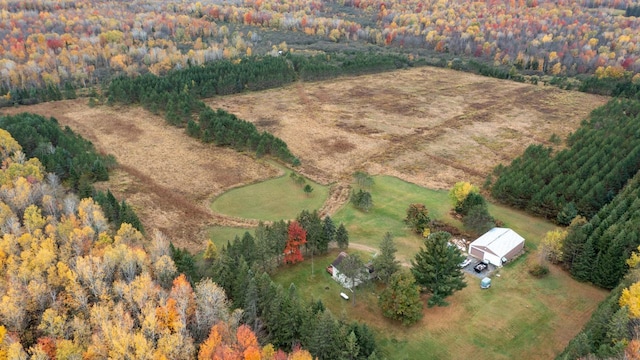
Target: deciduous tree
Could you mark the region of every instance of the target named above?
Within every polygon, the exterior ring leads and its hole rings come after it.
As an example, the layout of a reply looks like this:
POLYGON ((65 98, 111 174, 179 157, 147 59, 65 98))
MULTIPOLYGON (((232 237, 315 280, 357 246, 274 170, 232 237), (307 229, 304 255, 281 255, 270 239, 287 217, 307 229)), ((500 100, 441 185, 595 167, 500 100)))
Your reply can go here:
POLYGON ((288 238, 284 252, 284 262, 293 264, 302 261, 303 257, 301 252, 300 247, 306 243, 306 232, 300 225, 297 221, 293 221, 289 224, 288 233, 288 238))
POLYGON ((407 210, 407 215, 404 221, 415 233, 419 234, 423 234, 425 230, 429 225, 431 221, 429 216, 429 212, 426 208, 424 204, 414 203, 415 204, 410 204, 407 210))
POLYGON ((542 251, 544 256, 550 261, 555 264, 563 262, 563 243, 568 234, 567 230, 556 229, 551 231, 547 232, 542 240, 542 251))
POLYGON ((411 273, 405 271, 395 272, 391 278, 389 283, 380 295, 379 304, 384 316, 400 321, 405 325, 412 325, 422 318, 423 303, 420 297, 420 293, 419 286, 416 284, 415 279, 411 273))
POLYGON ((348 286, 352 291, 353 305, 356 306, 356 287, 363 282, 368 281, 369 273, 364 263, 358 254, 354 253, 355 254, 351 254, 344 258, 340 265, 340 271, 346 278, 346 282, 348 286))
POLYGON ((468 195, 472 192, 478 193, 478 188, 474 186, 468 182, 457 182, 449 192, 449 197, 452 202, 453 208, 455 209, 459 208, 460 204, 465 200, 468 195))

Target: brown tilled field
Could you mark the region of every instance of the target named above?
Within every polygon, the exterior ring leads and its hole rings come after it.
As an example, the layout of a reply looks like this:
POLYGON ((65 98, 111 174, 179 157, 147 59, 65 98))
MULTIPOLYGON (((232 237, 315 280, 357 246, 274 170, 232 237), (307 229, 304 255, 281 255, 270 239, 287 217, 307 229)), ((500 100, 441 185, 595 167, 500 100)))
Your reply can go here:
MULTIPOLYGON (((480 185, 493 167, 500 163, 508 163, 531 143, 546 143, 553 133, 563 138, 577 127, 592 109, 605 103, 608 98, 581 93, 504 81, 443 69, 427 67, 313 83, 299 83, 285 88, 209 99, 205 101, 213 108, 223 108, 284 139, 303 163, 302 172, 321 183, 347 183, 354 170, 364 170, 374 174, 389 174, 430 188, 448 188, 457 181, 466 180, 480 185)), ((205 238, 204 227, 213 224, 234 225, 234 220, 211 213, 207 206, 210 198, 231 188, 275 176, 279 171, 265 163, 234 151, 200 143, 186 135, 183 130, 168 126, 162 119, 139 108, 88 107, 86 98, 1 110, 5 113, 32 112, 54 117, 93 142, 100 151, 115 155, 120 166, 107 185, 118 196, 123 196, 134 206, 149 230, 161 230, 174 242, 191 250, 201 249, 205 238)), ((337 204, 326 207, 335 210, 337 204)))

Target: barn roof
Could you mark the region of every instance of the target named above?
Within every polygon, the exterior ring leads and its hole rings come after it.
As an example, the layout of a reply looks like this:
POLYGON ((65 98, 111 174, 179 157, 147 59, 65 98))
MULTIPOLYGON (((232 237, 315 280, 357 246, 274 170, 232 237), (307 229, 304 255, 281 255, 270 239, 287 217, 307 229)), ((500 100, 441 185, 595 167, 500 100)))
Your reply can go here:
POLYGON ((507 228, 500 228, 496 227, 487 232, 470 244, 470 247, 477 247, 490 252, 497 256, 502 257, 508 254, 513 249, 526 240, 524 238, 511 229, 507 228))
POLYGON ((331 264, 332 266, 337 267, 339 266, 344 259, 345 258, 349 255, 348 254, 344 252, 341 252, 338 256, 331 264))

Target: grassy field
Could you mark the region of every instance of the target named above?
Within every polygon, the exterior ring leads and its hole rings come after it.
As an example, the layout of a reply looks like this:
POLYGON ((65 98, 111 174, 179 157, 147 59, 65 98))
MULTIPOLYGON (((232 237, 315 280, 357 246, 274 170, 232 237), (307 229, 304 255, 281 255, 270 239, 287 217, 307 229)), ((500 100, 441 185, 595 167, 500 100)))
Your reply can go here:
MULTIPOLYGON (((374 186, 370 189, 374 205, 372 209, 366 213, 359 210, 349 203, 344 206, 332 217, 336 223, 343 222, 349 232, 351 242, 362 244, 377 248, 383 236, 387 231, 392 233, 399 249, 398 256, 401 260, 408 261, 418 250, 422 244, 422 238, 414 234, 406 227, 403 221, 406 215, 406 210, 410 203, 423 203, 429 211, 432 218, 441 220, 457 227, 462 227, 461 222, 450 215, 451 204, 447 191, 427 189, 390 176, 376 176, 374 186)), ((526 238, 528 249, 536 249, 539 242, 546 233, 554 228, 553 224, 537 219, 523 212, 516 211, 500 205, 489 204, 489 211, 496 218, 504 222, 504 227, 510 227, 526 238)))
POLYGON ((247 230, 253 236, 255 228, 224 227, 226 226, 215 226, 208 229, 209 239, 213 240, 214 243, 218 249, 226 245, 228 241, 232 241, 237 236, 241 238, 247 230))
POLYGON ((284 219, 293 219, 303 210, 318 210, 327 198, 329 193, 329 188, 307 179, 305 184, 309 184, 314 190, 309 195, 303 191, 303 185, 296 184, 290 177, 291 171, 286 170, 285 175, 254 184, 233 189, 216 198, 211 205, 212 210, 223 214, 242 218, 274 221, 284 219))
MULTIPOLYGON (((561 270, 552 267, 550 276, 540 280, 532 277, 527 272, 527 257, 522 257, 500 270, 499 276, 494 276, 491 290, 479 289, 479 279, 468 274, 466 278, 468 286, 448 299, 450 306, 424 309, 424 318, 417 324, 408 328, 383 317, 377 306, 377 297, 381 287, 369 284, 356 292, 356 306, 340 298, 338 293, 346 291, 329 276, 324 269, 337 255, 338 251, 334 250, 330 254, 314 257, 314 275, 311 274, 311 260, 280 268, 273 279, 286 288, 293 282, 305 300, 321 300, 333 314, 343 319, 363 321, 374 329, 382 354, 391 359, 457 359, 472 358, 505 359, 521 358, 532 359, 552 359, 580 329, 598 303, 606 296, 606 291, 576 282, 561 270)), ((364 259, 370 258, 370 254, 362 253, 364 259)), ((511 219, 512 223, 517 225, 519 219, 511 219)))
POLYGON ((406 210, 410 203, 424 203, 429 210, 432 218, 440 219, 455 225, 462 225, 449 215, 450 204, 446 190, 430 190, 401 180, 391 176, 374 176, 374 184, 370 190, 373 201, 373 208, 368 212, 364 212, 355 208, 352 204, 345 204, 332 218, 337 223, 344 223, 349 233, 351 242, 363 244, 377 248, 385 233, 389 232, 393 235, 399 250, 398 257, 407 261, 411 256, 417 252, 422 243, 421 238, 410 231, 403 222, 406 215, 406 210))
MULTIPOLYGON (((574 131, 591 110, 607 101, 605 97, 489 78, 441 68, 419 67, 378 74, 296 84, 279 89, 212 98, 205 101, 214 108, 223 108, 256 125, 260 131, 268 131, 282 138, 302 163, 299 171, 320 183, 346 187, 354 171, 361 170, 380 175, 390 175, 431 189, 448 189, 457 181, 465 180, 480 184, 498 163, 508 163, 531 143, 553 144, 547 141, 553 133, 562 138, 574 131)), ((183 129, 170 126, 161 115, 155 115, 139 107, 88 106, 86 98, 1 109, 3 114, 14 114, 26 111, 55 117, 58 121, 93 142, 99 151, 114 155, 120 165, 109 181, 98 186, 110 189, 118 199, 126 199, 135 209, 147 229, 159 229, 178 246, 195 252, 204 248, 210 226, 248 226, 247 222, 217 216, 208 209, 212 199, 231 189, 273 178, 280 172, 266 161, 233 150, 202 143, 186 135, 183 129)), ((320 199, 320 187, 315 186, 314 197, 320 199)), ((252 197, 243 206, 258 202, 252 197)))

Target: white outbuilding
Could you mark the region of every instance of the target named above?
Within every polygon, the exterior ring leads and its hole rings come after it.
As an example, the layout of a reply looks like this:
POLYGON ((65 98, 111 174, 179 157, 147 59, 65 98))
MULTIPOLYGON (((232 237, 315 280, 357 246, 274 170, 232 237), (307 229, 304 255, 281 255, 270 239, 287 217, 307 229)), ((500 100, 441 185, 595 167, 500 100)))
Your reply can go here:
POLYGON ((499 228, 497 227, 490 230, 474 241, 469 246, 469 254, 474 257, 499 267, 506 262, 511 260, 523 251, 525 239, 510 228, 499 228))

